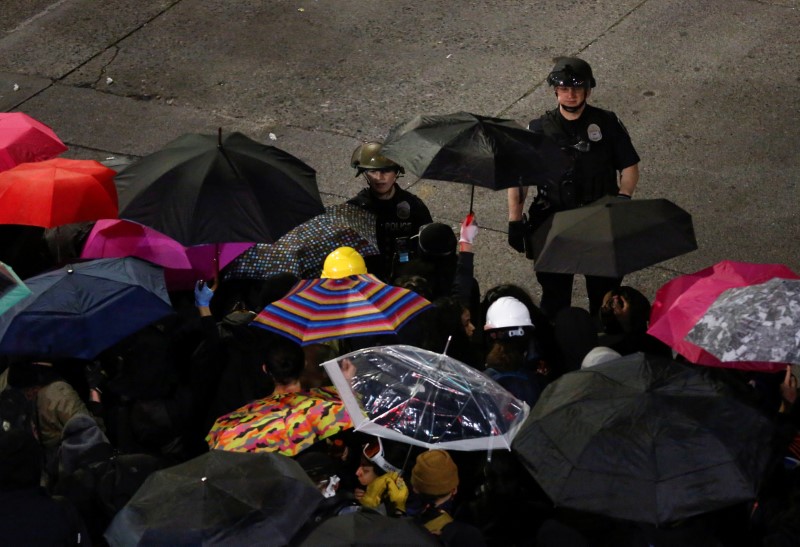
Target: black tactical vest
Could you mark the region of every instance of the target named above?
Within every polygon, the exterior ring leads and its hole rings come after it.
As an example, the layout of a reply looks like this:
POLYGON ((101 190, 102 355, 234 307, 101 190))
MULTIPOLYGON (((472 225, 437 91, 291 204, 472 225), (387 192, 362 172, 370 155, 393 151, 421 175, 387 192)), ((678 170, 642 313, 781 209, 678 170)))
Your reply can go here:
POLYGON ((556 141, 572 160, 572 165, 560 182, 545 187, 540 187, 539 194, 557 210, 573 209, 592 202, 606 195, 616 195, 618 191, 617 171, 614 167, 612 140, 614 134, 612 125, 616 120, 603 111, 587 105, 586 109, 578 120, 570 123, 559 114, 558 108, 547 112, 544 116, 531 122, 530 128, 533 132, 542 133, 556 141))

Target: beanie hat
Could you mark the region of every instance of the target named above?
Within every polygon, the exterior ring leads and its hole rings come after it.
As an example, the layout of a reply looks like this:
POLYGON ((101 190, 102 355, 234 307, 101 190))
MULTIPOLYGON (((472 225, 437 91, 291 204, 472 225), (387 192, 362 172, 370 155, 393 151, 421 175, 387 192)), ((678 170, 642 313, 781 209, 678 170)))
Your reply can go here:
POLYGON ((412 470, 411 481, 413 488, 421 494, 433 496, 444 496, 459 485, 459 479, 457 466, 447 452, 443 450, 430 450, 421 454, 417 457, 415 466, 412 470))
POLYGON ((5 491, 35 487, 39 485, 43 464, 42 457, 42 450, 37 439, 30 433, 18 430, 11 430, 0 434, 0 491, 5 491))
POLYGON ((449 225, 437 222, 433 222, 422 226, 417 234, 419 249, 424 256, 438 257, 447 256, 455 254, 458 241, 453 230, 449 225))
POLYGON ((589 368, 602 363, 616 359, 621 357, 621 354, 611 348, 603 346, 598 346, 589 351, 584 358, 580 367, 583 369, 589 368))

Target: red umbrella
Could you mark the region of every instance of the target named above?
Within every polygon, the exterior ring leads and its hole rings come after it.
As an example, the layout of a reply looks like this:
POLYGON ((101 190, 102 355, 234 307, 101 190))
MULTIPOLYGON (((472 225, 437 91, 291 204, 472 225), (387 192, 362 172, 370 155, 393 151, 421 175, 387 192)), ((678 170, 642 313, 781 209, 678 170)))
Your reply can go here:
POLYGON ((47 228, 72 223, 117 217, 118 212, 117 195, 113 180, 116 172, 93 160, 78 160, 58 158, 52 160, 21 164, 0 174, 0 224, 32 225, 47 228))
POLYGON ((761 264, 727 261, 723 261, 713 266, 694 273, 681 276, 667 283, 657 291, 650 318, 649 334, 661 340, 692 362, 703 365, 748 370, 777 371, 785 369, 785 364, 751 361, 736 361, 724 362, 705 350, 686 340, 687 335, 722 293, 728 289, 759 284, 773 278, 796 279, 800 277, 786 266, 778 264, 761 264))
POLYGON ((0 113, 0 171, 8 170, 21 163, 34 162, 50 159, 67 150, 67 148, 50 127, 21 112, 12 112, 10 113, 0 113))
POLYGON ((132 221, 117 219, 104 219, 96 222, 84 245, 80 258, 106 258, 131 256, 141 258, 164 267, 166 284, 169 289, 191 289, 198 279, 211 279, 224 267, 253 245, 253 243, 226 243, 192 246, 188 247, 154 229, 132 221))

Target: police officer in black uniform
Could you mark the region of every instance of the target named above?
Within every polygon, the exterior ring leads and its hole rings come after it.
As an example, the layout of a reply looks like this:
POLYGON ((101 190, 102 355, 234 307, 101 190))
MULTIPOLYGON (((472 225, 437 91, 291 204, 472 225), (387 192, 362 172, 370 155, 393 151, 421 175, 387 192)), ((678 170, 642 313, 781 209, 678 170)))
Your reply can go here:
MULTIPOLYGON (((586 104, 596 83, 590 65, 580 58, 565 57, 558 60, 547 79, 549 85, 554 87, 558 107, 529 123, 529 130, 553 138, 572 159, 570 168, 560 182, 550 186, 538 188, 525 221, 523 208, 528 188, 513 188, 508 190, 509 220, 508 242, 518 252, 525 251, 525 238, 555 212, 578 208, 607 195, 629 200, 634 193, 639 177, 638 163, 640 159, 623 124, 614 113, 586 104)), ((571 274, 536 272, 537 279, 542 288, 541 308, 552 318, 560 310, 570 306, 573 278, 571 274)), ((619 288, 622 279, 586 275, 586 286, 592 315, 596 316, 607 291, 619 288)))
POLYGON ((413 194, 401 188, 397 183, 398 176, 404 172, 402 167, 381 154, 382 144, 378 142, 369 142, 360 145, 354 150, 350 165, 356 169, 356 176, 362 175, 368 186, 348 201, 376 214, 376 235, 380 252, 379 257, 365 257, 368 272, 388 282, 391 280, 393 264, 397 254, 409 253, 413 244, 411 237, 417 235, 421 226, 432 222, 431 214, 422 200, 413 194))

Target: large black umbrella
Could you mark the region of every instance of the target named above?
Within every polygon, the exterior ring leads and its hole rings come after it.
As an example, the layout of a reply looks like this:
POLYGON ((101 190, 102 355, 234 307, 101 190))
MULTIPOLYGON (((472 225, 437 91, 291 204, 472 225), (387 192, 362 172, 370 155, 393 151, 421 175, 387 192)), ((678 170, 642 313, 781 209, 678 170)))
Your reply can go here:
POLYGON ((116 178, 119 192, 120 218, 136 221, 158 230, 185 245, 230 242, 273 242, 296 226, 324 211, 316 182, 315 171, 300 160, 277 148, 259 143, 240 133, 231 133, 224 136, 187 134, 171 142, 159 151, 142 158, 124 169, 116 178))
POLYGON ((104 534, 111 546, 154 545, 242 545, 285 546, 315 510, 324 497, 295 460, 273 453, 244 453, 213 450, 187 462, 153 473, 114 519, 104 534))
POLYGON ((382 154, 398 163, 417 177, 470 184, 497 190, 520 186, 553 184, 560 180, 569 167, 570 161, 555 142, 542 135, 532 133, 514 121, 506 119, 483 116, 465 112, 441 115, 420 115, 392 129, 383 144, 382 154))
POLYGON ((396 546, 400 545, 415 546, 442 546, 436 537, 412 519, 408 518, 396 518, 385 516, 369 511, 358 511, 332 517, 324 521, 315 528, 304 538, 296 538, 293 544, 299 547, 346 547, 358 545, 363 546, 396 546))
POLYGON ((0 353, 90 359, 117 342, 146 326, 174 312, 167 293, 162 269, 145 261, 133 258, 113 258, 73 264, 28 279, 24 282, 32 294, 19 301, 0 317, 0 353))
POLYGON ((576 209, 558 212, 548 218, 534 233, 534 266, 536 271, 619 277, 691 251, 697 249, 691 215, 667 199, 625 200, 613 197, 605 197, 590 205, 576 209))
POLYGON ((565 375, 547 387, 512 444, 512 448, 555 505, 622 519, 659 525, 754 499, 770 456, 771 422, 757 409, 741 401, 723 385, 708 376, 708 370, 638 353, 565 375))

